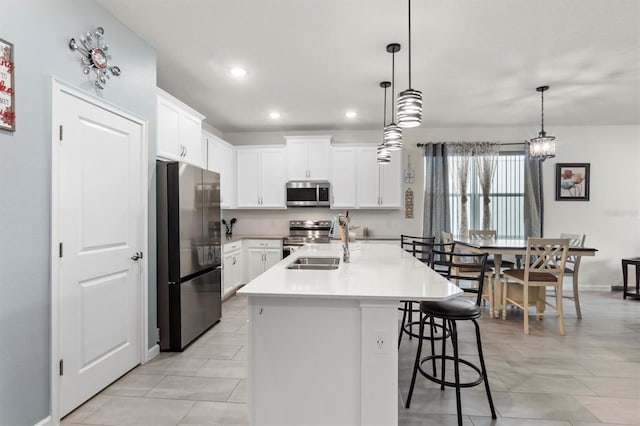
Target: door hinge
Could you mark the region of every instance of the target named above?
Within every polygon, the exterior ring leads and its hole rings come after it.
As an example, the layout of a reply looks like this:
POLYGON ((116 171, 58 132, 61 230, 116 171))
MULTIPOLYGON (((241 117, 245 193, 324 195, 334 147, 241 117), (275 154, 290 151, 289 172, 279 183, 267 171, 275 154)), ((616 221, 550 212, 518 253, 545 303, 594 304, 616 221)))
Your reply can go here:
POLYGON ((160 328, 156 328, 156 343, 159 343, 160 341, 160 328))
POLYGON ((59 140, 62 141, 63 139, 63 125, 59 125, 59 140))
POLYGON ((62 376, 63 376, 64 372, 64 368, 63 359, 60 359, 59 364, 59 375, 62 376))
POLYGON ((63 256, 63 244, 61 241, 59 244, 59 257, 62 258, 63 256))

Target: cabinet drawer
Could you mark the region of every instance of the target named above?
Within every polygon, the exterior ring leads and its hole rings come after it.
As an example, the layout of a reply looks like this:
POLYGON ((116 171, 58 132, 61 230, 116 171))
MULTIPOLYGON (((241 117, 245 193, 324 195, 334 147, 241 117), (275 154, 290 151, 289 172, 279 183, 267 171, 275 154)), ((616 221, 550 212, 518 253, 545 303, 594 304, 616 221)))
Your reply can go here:
POLYGON ((282 239, 269 239, 267 240, 246 240, 247 248, 282 248, 282 239))
POLYGON ((238 241, 236 242, 235 242, 223 244, 223 254, 227 254, 233 251, 240 250, 242 247, 242 241, 238 241))

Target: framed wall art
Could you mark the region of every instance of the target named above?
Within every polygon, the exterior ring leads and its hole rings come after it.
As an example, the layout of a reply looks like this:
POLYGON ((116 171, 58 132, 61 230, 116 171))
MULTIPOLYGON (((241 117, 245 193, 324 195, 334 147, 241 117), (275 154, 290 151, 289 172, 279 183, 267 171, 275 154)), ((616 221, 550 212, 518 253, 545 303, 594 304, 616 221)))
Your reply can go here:
POLYGON ((0 129, 12 131, 15 131, 15 99, 14 76, 14 55, 13 44, 6 41, 0 38, 0 129))
POLYGON ((556 163, 556 201, 589 201, 590 177, 590 163, 556 163))

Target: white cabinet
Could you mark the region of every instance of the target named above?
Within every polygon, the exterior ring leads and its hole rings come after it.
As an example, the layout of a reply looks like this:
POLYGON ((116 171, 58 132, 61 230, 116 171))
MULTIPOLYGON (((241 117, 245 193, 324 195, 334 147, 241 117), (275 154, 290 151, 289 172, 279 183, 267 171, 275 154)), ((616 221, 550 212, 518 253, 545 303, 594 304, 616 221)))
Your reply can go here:
POLYGON ((170 95, 160 89, 157 89, 157 156, 166 159, 186 162, 201 167, 205 166, 204 154, 206 147, 203 147, 201 136, 201 122, 205 117, 170 95))
POLYGON ((240 242, 228 243, 223 245, 223 272, 222 283, 223 297, 229 294, 243 284, 244 268, 242 245, 241 241, 240 242))
POLYGON ((378 165, 376 159, 376 146, 366 146, 347 146, 343 147, 333 146, 332 151, 332 174, 331 179, 333 195, 331 208, 361 208, 365 209, 392 208, 401 208, 401 155, 400 151, 391 152, 391 164, 378 165))
POLYGON ((285 195, 285 174, 284 147, 253 147, 237 147, 236 152, 236 170, 237 182, 236 203, 238 208, 286 208, 285 195))
POLYGON ((331 152, 330 148, 331 136, 286 136, 286 154, 287 180, 328 180, 330 175, 330 158, 331 152))
POLYGON ((401 208, 401 151, 395 151, 391 152, 391 162, 387 164, 377 164, 377 147, 359 147, 358 182, 358 208, 401 208))
POLYGON ((353 147, 334 147, 332 148, 331 173, 331 189, 332 193, 331 202, 331 208, 355 208, 357 202, 356 198, 357 182, 357 148, 353 147))
POLYGON ((208 170, 214 171, 220 173, 220 203, 222 209, 230 209, 235 208, 235 155, 233 146, 218 137, 207 132, 202 132, 203 143, 207 145, 207 162, 206 166, 208 170))
POLYGON ((248 264, 248 281, 252 280, 275 264, 282 260, 282 240, 246 240, 248 264))

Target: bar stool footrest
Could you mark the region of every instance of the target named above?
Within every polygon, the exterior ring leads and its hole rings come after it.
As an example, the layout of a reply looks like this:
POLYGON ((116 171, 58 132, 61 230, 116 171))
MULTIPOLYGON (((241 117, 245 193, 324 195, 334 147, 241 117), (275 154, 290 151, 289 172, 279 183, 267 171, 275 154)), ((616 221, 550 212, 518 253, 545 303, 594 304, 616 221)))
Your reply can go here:
MULTIPOLYGON (((474 364, 466 360, 458 358, 458 362, 471 368, 477 372, 479 376, 479 378, 471 382, 460 382, 458 385, 454 382, 444 381, 433 376, 422 368, 422 364, 434 359, 438 360, 442 360, 443 356, 441 355, 430 355, 420 359, 418 367, 419 372, 425 377, 435 383, 450 387, 457 387, 464 388, 473 387, 481 384, 484 380, 481 370, 474 364)), ((445 360, 455 361, 455 358, 451 356, 444 356, 445 360)))

